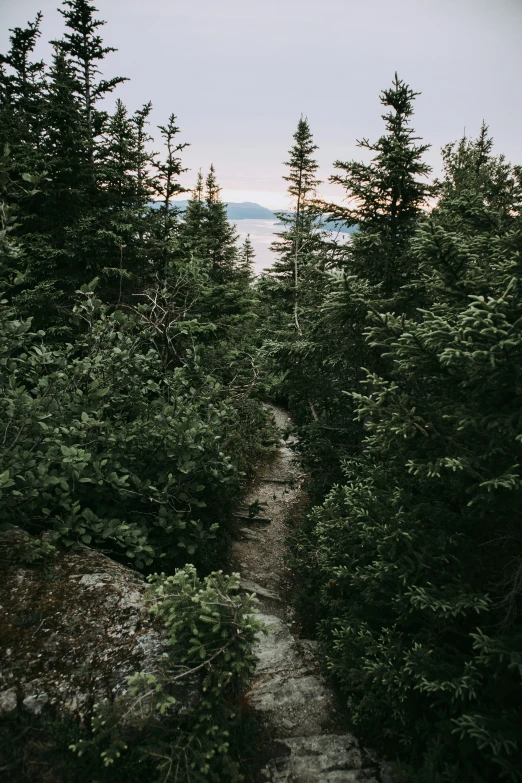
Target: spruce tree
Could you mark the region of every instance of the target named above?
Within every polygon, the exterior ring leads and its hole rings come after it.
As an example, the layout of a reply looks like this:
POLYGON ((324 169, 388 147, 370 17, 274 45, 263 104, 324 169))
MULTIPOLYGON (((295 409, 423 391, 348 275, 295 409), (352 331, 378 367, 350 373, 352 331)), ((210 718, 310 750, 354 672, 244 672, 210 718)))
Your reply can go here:
POLYGON ((207 210, 204 201, 204 189, 203 176, 200 169, 197 176, 196 184, 192 192, 183 216, 179 231, 179 256, 189 264, 193 265, 203 258, 204 253, 203 249, 204 245, 204 223, 206 219, 207 210))
POLYGON ((187 191, 179 182, 178 177, 186 170, 182 166, 182 161, 178 154, 189 144, 176 141, 176 137, 179 132, 175 115, 171 113, 167 126, 159 126, 166 153, 164 158, 154 163, 156 173, 153 181, 155 194, 159 199, 160 205, 155 214, 155 225, 154 236, 155 240, 154 257, 157 274, 162 274, 163 280, 167 281, 169 266, 172 262, 174 245, 174 232, 177 226, 179 210, 172 201, 173 197, 187 191))
POLYGON ((136 160, 136 205, 140 224, 138 229, 140 244, 143 244, 145 227, 150 216, 150 203, 155 193, 154 178, 151 172, 157 154, 149 150, 148 145, 154 140, 147 131, 148 119, 152 109, 152 103, 149 102, 135 112, 132 119, 135 129, 136 148, 135 152, 136 160))
POLYGON ((216 282, 225 282, 233 273, 237 256, 237 249, 236 245, 238 234, 228 220, 226 204, 221 201, 220 196, 221 189, 217 182, 214 166, 211 165, 205 183, 205 198, 206 214, 203 226, 203 233, 205 246, 204 251, 207 255, 209 267, 213 278, 216 282))
POLYGON ((63 39, 54 43, 66 53, 72 64, 77 82, 77 87, 83 110, 86 125, 89 161, 93 165, 95 161, 95 141, 103 129, 106 118, 105 112, 98 110, 96 106, 98 102, 126 80, 124 77, 115 77, 109 80, 96 79, 100 71, 98 66, 107 54, 117 50, 113 47, 104 46, 97 29, 106 23, 93 17, 98 9, 85 0, 63 0, 64 9, 59 9, 65 19, 66 27, 72 32, 66 32, 63 39))
POLYGON ((65 230, 76 222, 79 217, 89 206, 93 195, 89 173, 89 139, 80 101, 75 93, 77 85, 73 67, 63 51, 59 47, 55 47, 52 64, 49 75, 45 106, 45 132, 44 150, 49 172, 49 182, 45 192, 46 198, 42 206, 43 212, 43 224, 48 227, 53 226, 53 243, 63 244, 65 230))
POLYGON ((124 290, 124 280, 131 281, 141 269, 143 258, 137 238, 141 226, 140 211, 144 206, 143 202, 139 203, 137 171, 142 162, 142 153, 139 149, 136 125, 123 103, 118 98, 114 114, 109 117, 106 128, 97 150, 97 176, 98 194, 96 202, 96 224, 95 243, 98 272, 104 282, 103 296, 121 301, 124 290))
POLYGON ((160 197, 161 206, 158 213, 161 217, 163 237, 166 241, 177 221, 178 211, 172 203, 173 197, 187 191, 181 185, 177 179, 186 170, 182 166, 182 161, 179 154, 189 143, 176 142, 176 137, 179 132, 179 128, 176 124, 176 115, 171 114, 167 125, 159 127, 166 152, 165 159, 155 163, 156 172, 155 185, 156 194, 160 197))
POLYGON ((386 359, 364 340, 368 311, 390 309, 400 312, 410 312, 423 303, 419 296, 417 266, 412 241, 418 227, 425 219, 427 200, 434 189, 424 181, 430 170, 421 158, 429 145, 419 144, 410 125, 416 94, 396 75, 391 88, 382 92, 380 101, 389 111, 383 115, 387 131, 374 144, 365 139, 359 145, 375 154, 370 164, 355 161, 335 164, 344 174, 331 177, 331 181, 342 185, 351 206, 321 205, 325 215, 357 228, 348 241, 336 246, 332 241, 324 242, 320 254, 322 267, 333 273, 315 282, 316 299, 309 316, 306 345, 293 360, 289 355, 285 361, 288 373, 285 383, 291 391, 291 400, 299 421, 305 427, 301 439, 304 451, 309 453, 310 464, 319 498, 328 486, 341 479, 341 462, 360 449, 365 430, 354 419, 353 405, 348 394, 357 389, 364 376, 362 367, 383 373, 387 372, 386 359), (303 385, 304 374, 313 380, 303 385))
POLYGON ((38 13, 34 22, 28 22, 26 28, 15 27, 11 31, 10 42, 11 46, 7 55, 0 55, 0 146, 9 145, 15 155, 14 164, 20 171, 36 173, 36 167, 42 164, 37 151, 43 137, 42 115, 43 93, 45 82, 43 61, 32 61, 31 57, 39 37, 42 14, 38 13))
POLYGON ((82 279, 81 261, 76 251, 75 231, 92 209, 94 193, 89 161, 88 138, 82 109, 76 93, 76 79, 71 65, 63 51, 55 47, 42 112, 45 134, 40 150, 47 173, 37 196, 32 199, 30 218, 23 222, 24 242, 27 251, 24 275, 16 292, 17 307, 43 325, 55 320, 55 310, 67 290, 72 292, 82 279))
POLYGON ((238 271, 245 276, 248 281, 252 280, 254 272, 254 261, 256 255, 253 244, 250 238, 250 234, 247 234, 243 244, 239 250, 237 264, 238 271))
POLYGON ((382 92, 379 100, 388 111, 382 116, 387 130, 375 143, 363 138, 357 145, 373 154, 371 163, 337 161, 334 165, 341 173, 331 177, 330 181, 343 187, 350 207, 331 205, 327 210, 328 214, 349 226, 358 226, 347 249, 346 270, 367 279, 373 284, 380 284, 385 295, 389 296, 410 279, 412 267, 407 250, 433 189, 425 181, 432 168, 422 160, 430 145, 416 143, 419 139, 410 125, 416 94, 396 73, 392 87, 382 92))
POLYGON ((283 231, 277 233, 278 240, 273 243, 271 249, 279 256, 269 273, 279 283, 278 293, 283 299, 292 300, 293 319, 295 330, 301 331, 299 319, 299 286, 300 266, 310 258, 320 242, 319 215, 313 201, 320 181, 316 177, 318 163, 312 156, 319 147, 314 143, 307 118, 301 117, 293 137, 295 142, 289 153, 289 158, 285 164, 290 171, 282 178, 289 183, 288 192, 291 203, 291 212, 277 212, 276 215, 284 227, 283 231), (291 292, 289 286, 291 280, 291 292))

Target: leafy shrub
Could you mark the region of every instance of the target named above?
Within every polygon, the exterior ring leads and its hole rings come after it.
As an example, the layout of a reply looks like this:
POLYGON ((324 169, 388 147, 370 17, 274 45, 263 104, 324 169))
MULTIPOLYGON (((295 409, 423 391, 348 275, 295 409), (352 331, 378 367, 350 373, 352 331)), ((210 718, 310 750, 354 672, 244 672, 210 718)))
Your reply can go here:
MULTIPOLYGON (((85 326, 74 344, 48 346, 44 332, 32 333, 30 321, 19 321, 5 301, 0 308, 0 417, 5 424, 0 471, 0 519, 22 526, 34 533, 48 528, 68 546, 78 542, 100 545, 144 569, 160 556, 177 565, 194 556, 205 542, 214 535, 240 489, 242 475, 256 455, 266 418, 256 403, 232 397, 229 391, 199 367, 196 348, 187 348, 182 366, 169 362, 143 307, 139 312, 110 311, 85 287, 84 298, 74 309, 73 320, 85 326), (251 429, 243 444, 241 434, 251 429)), ((190 340, 190 323, 178 325, 180 340, 190 340)))
POLYGON ((159 673, 138 673, 129 678, 130 692, 113 703, 99 704, 93 722, 93 739, 81 741, 71 746, 79 755, 101 753, 105 766, 116 765, 132 745, 138 748, 138 760, 153 760, 160 781, 193 781, 228 781, 234 783, 243 779, 231 752, 234 731, 241 718, 240 695, 254 670, 253 642, 262 625, 253 615, 256 598, 238 595, 239 576, 214 572, 204 579, 198 579, 194 566, 187 566, 172 576, 156 575, 150 576, 152 611, 166 626, 170 643, 167 661, 162 662, 159 673), (182 687, 180 697, 179 688, 188 683, 189 694, 182 687))
POLYGON ((54 558, 58 552, 57 547, 42 538, 36 538, 29 536, 25 536, 12 548, 12 555, 16 561, 25 564, 44 563, 54 558))

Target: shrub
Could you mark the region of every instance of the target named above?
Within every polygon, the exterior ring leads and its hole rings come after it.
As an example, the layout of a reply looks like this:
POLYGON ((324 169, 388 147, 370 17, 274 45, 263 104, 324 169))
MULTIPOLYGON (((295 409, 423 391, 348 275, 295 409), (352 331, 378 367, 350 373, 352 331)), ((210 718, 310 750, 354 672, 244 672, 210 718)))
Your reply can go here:
MULTIPOLYGON (((48 528, 68 546, 79 542, 101 546, 143 569, 161 556, 176 566, 195 556, 207 540, 215 536, 241 486, 242 475, 255 457, 266 421, 257 404, 232 397, 229 391, 199 367, 196 349, 188 349, 182 366, 166 361, 162 346, 158 346, 145 307, 139 312, 110 311, 85 286, 84 299, 75 308, 73 318, 85 327, 74 344, 48 346, 44 332, 32 332, 30 321, 19 321, 5 301, 0 308, 0 407, 4 430, 0 456, 0 519, 38 533, 48 528), (244 427, 251 432, 238 450, 244 427)), ((179 325, 180 339, 185 339, 191 326, 179 325)))
POLYGON ((204 579, 199 579, 193 566, 187 566, 171 576, 158 575, 150 576, 152 611, 166 626, 170 643, 167 659, 161 663, 159 673, 138 673, 129 678, 130 692, 114 702, 98 705, 93 722, 93 739, 81 741, 71 746, 79 755, 101 753, 105 766, 118 765, 121 756, 133 745, 138 759, 153 761, 160 780, 166 782, 230 781, 234 783, 243 779, 231 748, 241 715, 241 693, 253 672, 255 664, 252 645, 262 625, 253 615, 256 598, 238 595, 239 576, 214 572, 204 579))

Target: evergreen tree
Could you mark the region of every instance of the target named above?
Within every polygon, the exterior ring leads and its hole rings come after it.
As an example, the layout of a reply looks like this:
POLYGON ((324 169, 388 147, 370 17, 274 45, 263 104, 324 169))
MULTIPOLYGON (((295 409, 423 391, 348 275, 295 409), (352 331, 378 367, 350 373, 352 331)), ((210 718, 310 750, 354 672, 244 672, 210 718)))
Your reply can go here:
POLYGON ((39 37, 42 14, 38 13, 34 22, 28 22, 26 28, 15 27, 11 31, 10 41, 11 45, 8 55, 0 55, 0 146, 9 145, 16 157, 14 165, 19 169, 20 173, 29 171, 36 174, 36 167, 42 163, 37 151, 43 137, 42 114, 43 92, 45 84, 43 61, 31 62, 31 56, 39 37))
POLYGON ((299 425, 306 425, 311 420, 315 425, 322 416, 322 411, 317 406, 317 401, 328 394, 329 377, 325 377, 324 355, 317 362, 314 331, 321 303, 329 286, 327 269, 332 264, 319 209, 316 203, 316 188, 320 183, 316 176, 318 165, 313 155, 318 146, 314 143, 307 120, 301 117, 294 135, 295 145, 290 149, 287 165, 289 172, 284 178, 289 184, 288 192, 293 208, 291 212, 277 214, 284 227, 271 249, 279 255, 272 268, 262 276, 257 286, 261 300, 268 311, 264 319, 267 341, 265 345, 266 369, 277 382, 277 394, 285 397, 299 425))
POLYGON ((107 120, 105 132, 97 150, 97 177, 98 193, 95 212, 96 216, 95 251, 99 273, 104 281, 103 297, 122 300, 124 279, 130 281, 140 272, 143 262, 143 249, 137 239, 141 226, 140 215, 144 207, 143 196, 138 197, 138 186, 137 171, 142 163, 143 152, 139 148, 136 124, 122 102, 118 98, 114 114, 107 120))
POLYGON ((319 631, 327 650, 328 666, 340 685, 355 727, 372 737, 389 737, 391 752, 403 756, 406 779, 420 783, 518 781, 522 759, 520 723, 521 683, 517 668, 522 630, 520 620, 520 416, 520 373, 522 294, 520 275, 521 236, 520 170, 493 156, 484 131, 477 142, 466 140, 445 150, 446 169, 439 203, 430 221, 415 238, 413 250, 431 307, 409 319, 393 313, 375 313, 366 332, 369 346, 386 357, 387 374, 367 373, 363 393, 352 392, 356 412, 367 433, 361 453, 343 464, 344 478, 298 532, 294 551, 308 585, 314 584, 321 601, 319 631))
POLYGON ((289 153, 289 159, 285 164, 290 172, 282 178, 289 183, 288 192, 291 202, 292 212, 277 212, 276 215, 285 228, 282 232, 277 233, 278 239, 273 244, 271 250, 279 256, 269 273, 277 281, 278 285, 274 290, 283 306, 281 299, 292 302, 294 327, 300 333, 299 312, 299 267, 309 261, 321 240, 319 228, 319 213, 313 202, 320 181, 316 177, 318 166, 317 162, 312 156, 318 148, 314 141, 306 118, 301 117, 293 137, 295 142, 289 153))
POLYGON ((226 205, 221 202, 220 195, 221 189, 217 182, 214 166, 211 165, 205 183, 205 198, 206 214, 203 226, 204 247, 213 279, 217 282, 225 282, 233 273, 237 256, 237 249, 236 245, 238 234, 228 220, 226 205))
POLYGON ((238 255, 237 268, 239 272, 245 276, 247 280, 251 281, 253 277, 254 261, 256 254, 250 238, 250 234, 248 234, 244 242, 239 251, 238 255))
POLYGON ((380 98, 381 102, 388 110, 383 116, 387 132, 372 144, 367 138, 358 142, 358 146, 373 153, 373 160, 368 164, 357 161, 345 162, 338 161, 333 165, 343 173, 330 177, 330 182, 339 184, 345 189, 349 207, 330 206, 327 210, 332 217, 357 228, 347 249, 346 267, 349 273, 366 278, 373 284, 380 284, 385 295, 389 296, 410 279, 412 272, 412 264, 407 249, 433 189, 424 181, 432 169, 422 159, 430 144, 416 144, 419 139, 410 125, 414 100, 417 95, 396 74, 391 88, 383 91, 380 98))
POLYGON ((330 241, 321 244, 314 268, 313 303, 307 310, 306 341, 281 357, 286 373, 284 386, 297 419, 302 426, 301 444, 308 459, 318 497, 331 485, 342 478, 341 463, 360 449, 365 430, 354 419, 353 403, 346 394, 357 389, 364 376, 363 367, 382 373, 387 372, 385 359, 364 340, 368 311, 393 310, 403 312, 412 310, 420 304, 417 269, 418 263, 412 251, 412 239, 425 214, 423 210, 433 189, 423 181, 431 169, 421 160, 429 145, 419 144, 410 125, 415 93, 396 76, 392 87, 381 94, 381 102, 390 110, 383 116, 387 132, 374 144, 364 139, 359 145, 375 153, 373 161, 368 164, 357 162, 335 164, 344 174, 332 177, 331 181, 343 185, 352 206, 320 205, 327 215, 357 228, 348 242, 338 245, 330 241), (319 274, 322 268, 331 274, 319 274))
POLYGON ((54 42, 55 52, 47 86, 38 76, 43 70, 43 63, 30 64, 29 57, 39 34, 40 16, 26 31, 14 30, 11 53, 3 60, 16 74, 9 76, 3 92, 10 98, 4 109, 10 117, 21 118, 27 106, 45 131, 31 134, 29 129, 25 130, 22 149, 32 153, 16 154, 25 169, 24 177, 40 176, 40 194, 19 206, 21 218, 20 234, 26 247, 25 268, 19 277, 13 300, 20 312, 35 315, 40 326, 62 321, 59 311, 70 303, 75 290, 109 266, 102 253, 97 257, 102 228, 98 224, 99 210, 105 197, 100 187, 101 179, 96 156, 107 120, 107 113, 97 109, 98 102, 124 80, 119 77, 108 81, 97 78, 100 63, 112 47, 104 47, 97 30, 104 23, 94 18, 95 7, 82 0, 66 0, 63 11, 68 31, 62 41, 54 42))
POLYGON ((114 47, 105 47, 97 29, 106 23, 93 17, 98 9, 84 0, 63 0, 64 9, 59 9, 65 19, 66 27, 72 32, 66 32, 63 40, 54 43, 66 53, 71 62, 77 82, 77 89, 83 110, 86 127, 89 160, 92 165, 95 161, 95 141, 104 128, 106 114, 96 108, 96 104, 126 79, 122 77, 115 77, 109 80, 96 79, 100 71, 98 66, 108 53, 116 51, 114 47))
POLYGON ((140 224, 138 228, 140 243, 144 243, 144 230, 150 216, 150 203, 155 193, 154 176, 148 171, 153 168, 157 153, 151 152, 147 147, 153 140, 146 128, 153 104, 149 102, 140 109, 136 110, 132 119, 135 129, 136 148, 135 152, 136 160, 136 203, 140 224))
POLYGON ((82 277, 80 262, 75 247, 75 230, 92 208, 94 193, 88 157, 88 141, 83 113, 76 92, 76 80, 70 63, 63 52, 55 46, 42 113, 45 133, 40 152, 46 173, 38 195, 31 200, 30 213, 23 225, 26 264, 23 276, 13 293, 17 308, 24 314, 33 316, 40 325, 56 320, 56 307, 60 305, 66 291, 72 292, 82 277))
POLYGON ((204 189, 203 176, 200 169, 197 176, 196 184, 188 201, 187 207, 183 214, 183 218, 179 232, 179 251, 181 258, 186 260, 187 263, 193 265, 204 256, 204 226, 207 212, 204 200, 204 189))
POLYGON ((155 233, 156 243, 155 254, 158 273, 162 272, 164 281, 167 280, 169 264, 172 260, 174 230, 177 226, 179 211, 172 202, 173 197, 187 191, 181 185, 177 179, 184 171, 179 153, 189 144, 176 141, 176 137, 179 132, 175 115, 171 114, 167 125, 159 127, 166 151, 165 159, 155 162, 156 175, 154 181, 155 194, 160 197, 160 206, 156 213, 156 228, 155 233))
POLYGON ((46 162, 49 167, 49 183, 46 188, 41 210, 42 224, 48 227, 53 233, 52 244, 58 246, 63 245, 66 228, 75 224, 82 212, 88 209, 93 196, 90 179, 88 174, 89 152, 88 136, 81 105, 76 95, 76 80, 72 66, 65 53, 56 46, 50 71, 45 106, 45 132, 44 151, 46 162))

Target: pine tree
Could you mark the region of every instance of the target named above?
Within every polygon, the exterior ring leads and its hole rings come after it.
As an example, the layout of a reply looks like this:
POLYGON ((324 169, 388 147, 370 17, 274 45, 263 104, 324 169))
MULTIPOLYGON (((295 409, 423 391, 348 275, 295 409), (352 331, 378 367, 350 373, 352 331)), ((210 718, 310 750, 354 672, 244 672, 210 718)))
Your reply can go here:
POLYGON ((503 156, 492 155, 493 141, 489 135, 487 126, 483 124, 478 139, 464 138, 443 148, 444 178, 437 183, 438 201, 414 243, 413 254, 419 268, 419 280, 417 286, 417 296, 424 307, 443 300, 452 306, 462 306, 471 296, 488 295, 491 283, 491 231, 502 237, 513 231, 518 222, 522 207, 522 167, 509 165, 503 156))
POLYGON ((332 205, 321 207, 329 217, 357 227, 349 242, 337 246, 325 241, 317 252, 321 262, 315 264, 314 303, 308 309, 308 322, 305 329, 306 345, 300 346, 298 356, 288 354, 284 359, 287 375, 285 383, 297 419, 304 427, 301 434, 302 450, 309 455, 310 467, 319 496, 330 485, 341 480, 341 463, 360 449, 364 433, 362 426, 354 420, 353 404, 348 394, 358 388, 364 376, 362 367, 386 374, 386 360, 364 340, 368 311, 390 309, 400 312, 413 310, 423 303, 419 296, 417 261, 411 244, 418 226, 425 220, 424 208, 433 189, 423 181, 431 169, 421 160, 429 145, 419 144, 410 125, 415 93, 396 76, 392 88, 381 93, 381 103, 390 110, 385 114, 386 132, 375 144, 363 139, 360 146, 374 153, 374 160, 368 164, 357 162, 335 164, 344 174, 331 177, 331 182, 342 184, 351 203, 349 208, 332 205), (318 266, 335 274, 320 278, 318 266))
POLYGON ((45 190, 46 198, 43 207, 43 223, 48 226, 53 226, 52 231, 56 233, 53 239, 53 243, 63 244, 65 228, 74 224, 83 211, 88 208, 93 195, 89 172, 89 139, 80 101, 75 93, 77 88, 76 78, 71 63, 60 48, 55 47, 50 73, 45 105, 45 131, 44 154, 49 166, 49 183, 45 190))
POLYGON ((338 161, 333 165, 343 173, 331 177, 330 182, 340 184, 345 190, 350 207, 331 205, 326 210, 333 218, 357 229, 347 250, 347 272, 366 278, 373 284, 380 284, 385 295, 390 295, 411 278, 412 269, 406 250, 434 190, 424 181, 432 169, 422 159, 430 144, 415 144, 419 141, 410 125, 416 93, 396 75, 391 88, 383 91, 380 98, 382 105, 389 109, 383 116, 387 132, 372 144, 367 138, 359 141, 358 146, 374 154, 369 165, 358 161, 344 162, 338 161))
POLYGON ((204 256, 204 226, 207 211, 204 201, 204 189, 203 176, 200 169, 197 176, 196 184, 192 192, 186 208, 183 214, 183 219, 180 225, 179 236, 179 256, 189 264, 193 265, 204 256))
POLYGON ((136 160, 136 204, 140 221, 144 223, 138 227, 140 243, 143 243, 145 226, 150 215, 150 203, 155 193, 154 178, 150 171, 153 167, 157 153, 150 151, 148 146, 153 140, 146 128, 153 104, 149 102, 135 112, 132 119, 135 128, 136 148, 135 152, 136 160))
POLYGON ((63 0, 64 10, 59 9, 65 19, 66 27, 72 32, 66 32, 63 40, 54 43, 66 53, 72 64, 78 86, 78 92, 82 106, 86 125, 89 160, 92 165, 95 161, 95 140, 103 130, 107 115, 96 108, 96 104, 127 79, 122 77, 115 77, 109 80, 96 80, 100 71, 98 66, 107 54, 117 50, 113 47, 105 47, 97 29, 106 23, 93 17, 98 9, 84 0, 63 0))
POLYGON ((155 243, 154 255, 157 272, 162 274, 165 282, 167 279, 169 266, 172 262, 174 245, 174 232, 177 226, 179 210, 172 202, 173 197, 187 191, 179 182, 178 177, 186 170, 182 166, 182 161, 178 154, 189 144, 176 141, 176 137, 179 132, 175 115, 171 113, 167 126, 159 126, 166 153, 164 160, 156 161, 154 165, 156 173, 154 180, 154 190, 160 201, 160 207, 156 210, 155 243))
POLYGON ((205 183, 205 197, 206 215, 203 227, 203 233, 205 246, 204 250, 207 256, 211 273, 216 282, 226 282, 227 278, 231 276, 234 270, 237 257, 237 249, 236 245, 238 234, 228 220, 226 205, 221 202, 220 195, 221 189, 217 182, 214 166, 211 165, 205 183))
POLYGON ((42 111, 45 134, 40 150, 47 173, 39 194, 32 202, 30 218, 24 222, 24 226, 27 266, 17 294, 17 306, 27 313, 46 320, 64 295, 66 290, 73 291, 82 276, 74 240, 75 229, 92 209, 94 191, 89 162, 88 139, 82 109, 76 93, 76 79, 70 63, 63 52, 55 47, 42 111))
POLYGON ((316 177, 318 162, 311 156, 318 148, 314 141, 306 118, 301 117, 293 137, 295 143, 289 152, 290 158, 285 164, 290 172, 282 178, 289 183, 288 192, 292 206, 292 212, 277 212, 276 215, 285 228, 282 232, 276 233, 279 239, 273 243, 271 250, 279 256, 269 273, 281 284, 280 295, 288 300, 290 294, 288 284, 291 278, 293 315, 294 325, 297 331, 301 331, 298 312, 299 306, 299 267, 312 256, 320 243, 319 213, 313 202, 320 181, 316 177))
POLYGON ((137 171, 142 163, 142 153, 139 149, 136 124, 122 102, 118 98, 114 114, 109 117, 103 137, 97 148, 97 180, 98 192, 95 211, 96 215, 95 250, 99 274, 104 282, 102 293, 105 298, 122 300, 124 280, 131 281, 142 268, 143 256, 137 237, 141 228, 140 213, 144 206, 143 200, 138 198, 138 186, 137 171))
POLYGON ((250 238, 250 234, 247 235, 239 251, 237 263, 237 268, 239 272, 245 276, 248 281, 252 280, 254 272, 254 261, 256 255, 253 244, 250 238))
POLYGON ((45 86, 44 67, 43 61, 32 62, 31 57, 39 37, 42 14, 38 13, 34 22, 28 22, 26 28, 15 27, 11 31, 10 41, 11 45, 8 55, 0 55, 0 147, 8 143, 15 156, 15 166, 22 171, 36 173, 35 167, 42 162, 37 151, 43 136, 42 117, 43 91, 45 86))

